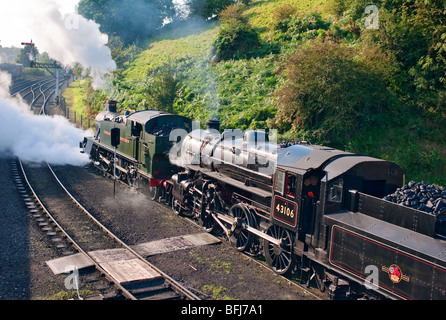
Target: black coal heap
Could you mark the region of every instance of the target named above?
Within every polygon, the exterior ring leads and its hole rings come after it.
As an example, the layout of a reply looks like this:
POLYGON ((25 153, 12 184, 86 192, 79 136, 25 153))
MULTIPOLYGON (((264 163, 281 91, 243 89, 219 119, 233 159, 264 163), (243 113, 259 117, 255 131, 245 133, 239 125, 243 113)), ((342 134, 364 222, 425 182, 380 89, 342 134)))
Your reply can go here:
POLYGON ((398 189, 392 194, 385 196, 384 199, 399 204, 432 214, 437 216, 444 213, 446 214, 446 189, 442 187, 438 187, 424 182, 418 182, 410 181, 409 183, 398 189))

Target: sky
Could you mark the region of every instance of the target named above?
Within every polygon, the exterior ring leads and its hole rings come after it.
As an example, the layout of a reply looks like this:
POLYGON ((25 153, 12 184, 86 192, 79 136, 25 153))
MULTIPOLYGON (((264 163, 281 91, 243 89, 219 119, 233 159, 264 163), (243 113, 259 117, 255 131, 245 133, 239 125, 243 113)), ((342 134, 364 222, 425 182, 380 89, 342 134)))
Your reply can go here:
POLYGON ((21 47, 21 42, 29 42, 35 35, 29 23, 30 16, 36 16, 45 7, 54 4, 62 14, 73 14, 75 11, 75 7, 80 0, 47 0, 43 1, 39 0, 16 0, 12 1, 0 1, 0 44, 4 47, 21 47))
POLYGON ((106 75, 116 69, 116 64, 112 58, 110 50, 107 46, 108 42, 108 36, 100 32, 98 24, 75 13, 75 8, 79 0, 14 0, 12 1, 2 1, 0 5, 0 44, 4 47, 13 46, 21 48, 21 43, 32 41, 40 52, 47 52, 50 57, 65 66, 71 67, 78 63, 91 70, 94 89, 105 88, 106 84, 106 75))
MULTIPOLYGON (((41 52, 46 51, 53 58, 67 65, 75 62, 79 62, 92 69, 93 79, 98 86, 104 83, 103 77, 117 66, 111 58, 110 50, 106 45, 108 41, 107 36, 101 34, 97 24, 74 14, 74 8, 78 1, 68 0, 18 0, 8 1, 2 0, 0 6, 0 44, 5 47, 10 46, 21 47, 21 42, 28 42, 32 39, 41 52)), ((62 164, 83 165, 89 163, 88 155, 80 153, 79 142, 86 136, 92 136, 91 132, 86 133, 72 125, 66 118, 60 116, 46 117, 34 115, 26 104, 18 99, 9 96, 9 88, 12 79, 6 72, 0 72, 0 108, 4 120, 0 130, 0 156, 5 154, 18 156, 23 160, 38 162, 48 161, 54 164, 62 164)))
MULTIPOLYGON (((76 6, 80 0, 17 0, 9 1, 1 0, 0 5, 0 45, 4 47, 15 47, 22 48, 21 42, 33 42, 40 53, 47 52, 49 57, 56 60, 66 67, 71 67, 78 63, 91 70, 94 89, 107 88, 107 76, 116 69, 116 64, 112 58, 110 50, 107 46, 108 42, 108 36, 100 32, 98 23, 88 20, 76 13, 76 6)), ((178 5, 185 0, 173 0, 178 5)))

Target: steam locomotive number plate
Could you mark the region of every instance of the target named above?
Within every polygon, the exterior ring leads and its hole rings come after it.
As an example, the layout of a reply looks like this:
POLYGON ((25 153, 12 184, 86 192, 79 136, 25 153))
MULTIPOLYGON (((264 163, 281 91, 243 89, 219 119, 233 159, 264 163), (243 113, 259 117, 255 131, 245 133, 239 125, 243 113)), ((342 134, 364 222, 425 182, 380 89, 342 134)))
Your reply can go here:
POLYGON ((294 227, 297 223, 297 207, 296 203, 291 202, 283 198, 279 197, 275 197, 274 204, 273 217, 281 221, 294 227))

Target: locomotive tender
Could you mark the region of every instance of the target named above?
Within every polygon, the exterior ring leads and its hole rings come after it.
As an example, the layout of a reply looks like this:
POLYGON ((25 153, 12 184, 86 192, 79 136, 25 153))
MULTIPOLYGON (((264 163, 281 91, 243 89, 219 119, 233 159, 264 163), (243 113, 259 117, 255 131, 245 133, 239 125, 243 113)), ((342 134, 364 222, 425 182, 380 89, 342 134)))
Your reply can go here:
POLYGON ((239 130, 226 130, 220 135, 218 121, 208 121, 208 129, 191 130, 191 120, 157 111, 143 111, 122 117, 114 110, 98 115, 99 135, 95 138, 85 138, 83 144, 85 151, 107 171, 113 158, 107 133, 111 127, 122 126, 121 139, 130 140, 118 147, 119 170, 123 179, 143 177, 149 179, 152 199, 163 197, 176 213, 196 218, 208 232, 223 232, 234 247, 250 254, 263 254, 268 265, 279 274, 299 270, 307 273, 309 279, 315 279, 320 288, 327 288, 332 298, 341 298, 365 287, 370 292, 394 299, 446 299, 446 218, 443 214, 433 215, 382 199, 403 185, 404 176, 401 168, 391 162, 316 145, 300 144, 283 147, 269 141, 266 132, 249 130, 244 133, 239 130), (169 128, 170 138, 153 135, 154 122, 169 128), (165 167, 157 167, 157 157, 162 157, 165 167), (137 135, 133 128, 142 125, 137 135), (151 143, 151 148, 145 148, 145 143, 151 143))

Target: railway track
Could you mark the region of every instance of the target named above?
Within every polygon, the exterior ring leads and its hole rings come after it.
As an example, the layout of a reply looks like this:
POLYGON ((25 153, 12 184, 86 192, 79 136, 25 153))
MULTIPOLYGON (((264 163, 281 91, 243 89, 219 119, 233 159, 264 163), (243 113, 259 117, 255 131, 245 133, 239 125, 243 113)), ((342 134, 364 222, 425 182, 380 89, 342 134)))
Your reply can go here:
MULTIPOLYGON (((62 256, 68 256, 78 251, 106 280, 100 295, 94 297, 99 299, 162 300, 182 299, 193 300, 201 299, 156 267, 152 265, 98 221, 73 197, 58 178, 51 166, 47 163, 45 167, 24 164, 19 158, 13 168, 14 179, 31 215, 42 231, 46 233, 62 256), (108 254, 112 253, 125 254, 125 260, 104 261, 97 257, 100 252, 108 254), (111 290, 108 284, 112 284, 115 290, 111 290)), ((11 95, 19 96, 29 104, 30 108, 36 114, 47 115, 46 107, 56 90, 56 81, 48 77, 19 84, 11 88, 11 95), (36 111, 37 102, 41 104, 36 111)))
POLYGON ((97 297, 103 299, 160 300, 199 300, 200 298, 156 267, 148 262, 139 254, 115 235, 97 220, 72 196, 57 177, 51 166, 39 167, 23 164, 19 159, 16 180, 19 185, 24 185, 20 190, 33 217, 41 229, 49 236, 56 247, 60 250, 62 255, 71 255, 75 249, 104 276, 118 291, 110 293, 110 288, 103 288, 108 292, 97 297), (101 257, 101 252, 110 255, 117 254, 117 258, 104 262, 101 257), (119 260, 123 253, 125 254, 125 260, 119 260), (135 267, 139 273, 134 279, 135 267))
MULTIPOLYGON (((16 84, 10 89, 11 96, 19 97, 20 96, 23 100, 28 102, 29 108, 36 114, 44 115, 47 114, 46 109, 50 102, 56 91, 56 80, 51 76, 30 80, 26 80, 16 84)), ((59 84, 61 88, 66 81, 66 79, 62 79, 59 84)))
POLYGON ((36 78, 35 79, 23 80, 19 82, 12 85, 10 89, 10 94, 15 97, 20 96, 24 100, 30 103, 33 101, 36 94, 36 90, 40 87, 54 80, 54 78, 50 76, 36 78))

